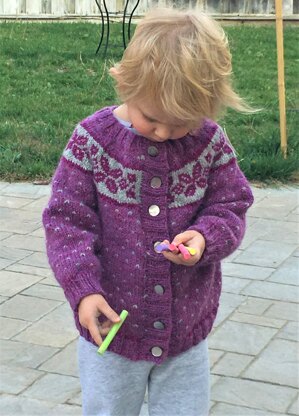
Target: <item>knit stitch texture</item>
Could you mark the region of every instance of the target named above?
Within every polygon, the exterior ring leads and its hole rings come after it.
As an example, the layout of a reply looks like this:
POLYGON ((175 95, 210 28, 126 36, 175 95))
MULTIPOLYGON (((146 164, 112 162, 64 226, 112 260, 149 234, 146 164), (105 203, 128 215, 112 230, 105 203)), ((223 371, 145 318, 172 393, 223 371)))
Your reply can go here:
POLYGON ((81 335, 89 341, 93 341, 88 331, 80 325, 78 317, 78 306, 82 298, 90 294, 99 293, 103 295, 114 310, 119 313, 124 309, 129 310, 129 316, 109 348, 113 351, 132 360, 148 360, 159 364, 169 356, 174 356, 197 344, 209 334, 217 313, 221 288, 221 260, 232 253, 240 244, 245 232, 245 213, 254 200, 247 181, 238 166, 234 153, 221 128, 210 120, 206 120, 199 130, 178 140, 155 143, 131 131, 120 123, 113 115, 113 107, 106 107, 79 123, 64 152, 52 181, 52 194, 48 205, 43 214, 49 262, 74 312, 76 325, 81 335), (171 240, 179 233, 188 229, 197 230, 205 236, 206 248, 200 261, 192 267, 173 264, 154 251, 154 243, 166 239, 171 240), (155 358, 152 353, 152 347, 161 347, 162 355, 155 358), (158 186, 153 187, 152 178, 159 177, 158 186), (153 324, 158 321, 163 324, 157 329, 153 324), (156 206, 153 211, 148 209, 152 205, 156 206))

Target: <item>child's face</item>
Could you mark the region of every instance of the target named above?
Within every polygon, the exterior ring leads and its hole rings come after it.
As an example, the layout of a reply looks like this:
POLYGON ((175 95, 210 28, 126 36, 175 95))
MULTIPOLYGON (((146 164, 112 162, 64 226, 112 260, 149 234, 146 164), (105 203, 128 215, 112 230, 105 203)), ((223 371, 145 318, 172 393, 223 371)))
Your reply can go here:
POLYGON ((157 108, 153 105, 150 105, 142 101, 138 101, 137 103, 126 103, 128 114, 130 121, 139 134, 147 138, 152 141, 159 142, 163 142, 169 140, 175 140, 181 138, 187 134, 190 129, 183 122, 176 120, 171 120, 157 108))

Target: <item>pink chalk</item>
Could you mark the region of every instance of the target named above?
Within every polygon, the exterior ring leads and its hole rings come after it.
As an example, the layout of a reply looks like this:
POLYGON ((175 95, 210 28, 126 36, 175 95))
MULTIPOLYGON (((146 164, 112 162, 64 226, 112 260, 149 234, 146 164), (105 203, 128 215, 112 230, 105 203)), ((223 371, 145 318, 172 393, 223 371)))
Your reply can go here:
POLYGON ((178 247, 174 244, 169 244, 169 250, 173 252, 178 250, 178 247))
POLYGON ((191 258, 191 254, 190 253, 183 244, 179 244, 178 247, 178 248, 182 254, 184 259, 187 260, 191 258))

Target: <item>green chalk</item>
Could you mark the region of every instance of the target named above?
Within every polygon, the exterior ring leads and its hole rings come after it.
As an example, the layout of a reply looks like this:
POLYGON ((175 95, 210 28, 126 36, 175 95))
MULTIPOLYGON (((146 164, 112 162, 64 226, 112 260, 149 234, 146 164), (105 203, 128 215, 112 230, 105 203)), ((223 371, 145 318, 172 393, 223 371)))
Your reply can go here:
POLYGON ((128 315, 128 311, 124 310, 123 310, 120 315, 121 321, 117 323, 114 324, 105 338, 103 342, 99 348, 97 352, 100 354, 103 354, 107 349, 124 322, 128 315))

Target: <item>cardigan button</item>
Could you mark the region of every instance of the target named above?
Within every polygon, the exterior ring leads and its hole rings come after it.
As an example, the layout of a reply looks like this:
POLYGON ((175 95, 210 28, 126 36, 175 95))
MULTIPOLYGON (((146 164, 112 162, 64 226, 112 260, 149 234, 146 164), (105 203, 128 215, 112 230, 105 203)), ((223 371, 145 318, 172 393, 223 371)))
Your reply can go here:
POLYGON ((150 216, 154 217, 158 215, 159 215, 160 211, 160 207, 157 205, 151 205, 150 207, 149 205, 148 211, 150 215, 150 216))
POLYGON ((156 146, 149 146, 148 149, 148 154, 153 157, 157 156, 159 152, 156 146))
POLYGON ((160 356, 164 353, 163 352, 162 348, 156 346, 151 348, 151 352, 154 357, 162 357, 160 356))
POLYGON ((165 329, 165 324, 163 322, 159 321, 155 321, 153 325, 155 329, 157 329, 161 330, 165 329))
POLYGON ((160 295, 164 294, 165 290, 163 286, 158 284, 159 285, 155 285, 154 288, 155 293, 160 295))
POLYGON ((160 188, 162 184, 162 181, 160 177, 154 177, 152 178, 150 183, 152 188, 160 188))

